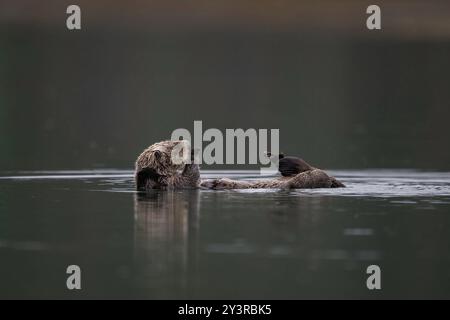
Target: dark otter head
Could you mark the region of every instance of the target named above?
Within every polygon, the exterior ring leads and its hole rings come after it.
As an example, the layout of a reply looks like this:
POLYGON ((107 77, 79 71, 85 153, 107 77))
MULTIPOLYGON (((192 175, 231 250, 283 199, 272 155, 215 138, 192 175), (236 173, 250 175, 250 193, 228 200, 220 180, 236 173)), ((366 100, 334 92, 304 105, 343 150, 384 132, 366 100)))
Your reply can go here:
POLYGON ((315 169, 307 163, 307 162, 300 158, 294 157, 286 157, 284 156, 283 158, 279 160, 279 169, 280 173, 284 176, 291 176, 296 175, 302 172, 303 172, 315 169))
POLYGON ((280 153, 277 155, 270 152, 265 152, 265 155, 274 162, 274 161, 278 160, 278 165, 280 173, 284 176, 291 176, 296 175, 302 172, 308 171, 314 169, 314 168, 301 158, 297 157, 286 156, 284 153, 280 153))

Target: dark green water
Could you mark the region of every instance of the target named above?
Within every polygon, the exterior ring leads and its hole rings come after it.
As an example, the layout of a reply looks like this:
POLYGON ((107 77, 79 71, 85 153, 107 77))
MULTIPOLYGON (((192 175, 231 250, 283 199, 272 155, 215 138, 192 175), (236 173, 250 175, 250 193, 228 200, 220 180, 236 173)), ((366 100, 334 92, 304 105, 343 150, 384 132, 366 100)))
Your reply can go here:
MULTIPOLYGON (((0 184, 0 298, 313 298, 450 298, 450 173, 435 172, 364 170, 333 172, 349 186, 345 189, 299 190, 288 191, 268 190, 236 191, 156 191, 146 194, 135 194, 130 172, 124 171, 2 173, 0 184), (82 291, 66 290, 66 267, 73 264, 80 265, 82 272, 82 291), (372 264, 381 266, 382 290, 370 292, 366 287, 366 267, 372 264)), ((206 172, 205 177, 213 177, 224 173, 206 172)), ((242 177, 253 173, 236 172, 242 177)))
MULTIPOLYGON (((300 156, 319 167, 348 169, 381 168, 412 168, 450 171, 449 134, 447 120, 450 116, 450 42, 422 39, 414 41, 392 40, 387 33, 359 38, 337 36, 332 32, 315 36, 302 33, 252 32, 229 33, 225 32, 169 33, 153 33, 151 28, 132 33, 114 29, 88 29, 78 33, 71 33, 61 29, 36 27, 32 29, 13 28, 9 33, 0 33, 0 170, 61 170, 87 168, 129 168, 142 150, 154 142, 169 139, 172 131, 178 128, 187 128, 192 134, 194 120, 203 120, 203 129, 216 128, 224 132, 228 128, 280 129, 280 149, 288 154, 300 156)), ((258 169, 250 166, 217 166, 208 169, 258 169)))

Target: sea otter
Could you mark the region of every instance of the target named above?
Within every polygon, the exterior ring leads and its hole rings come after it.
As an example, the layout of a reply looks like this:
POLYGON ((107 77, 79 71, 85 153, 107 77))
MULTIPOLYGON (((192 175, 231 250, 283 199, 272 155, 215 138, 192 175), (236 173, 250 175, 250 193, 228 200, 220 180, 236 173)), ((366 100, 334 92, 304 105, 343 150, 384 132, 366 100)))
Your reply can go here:
POLYGON ((143 151, 139 156, 135 164, 135 179, 137 190, 164 189, 200 188, 217 189, 236 189, 259 188, 281 188, 285 189, 294 188, 327 188, 344 187, 344 185, 333 177, 329 176, 323 171, 311 166, 301 159, 292 157, 282 157, 280 171, 283 177, 255 181, 233 180, 227 178, 223 178, 211 180, 200 180, 199 166, 193 161, 196 155, 194 151, 189 149, 189 142, 184 141, 163 141, 152 145, 143 151), (174 154, 178 158, 178 162, 174 162, 174 154), (191 162, 186 160, 191 158, 191 162))

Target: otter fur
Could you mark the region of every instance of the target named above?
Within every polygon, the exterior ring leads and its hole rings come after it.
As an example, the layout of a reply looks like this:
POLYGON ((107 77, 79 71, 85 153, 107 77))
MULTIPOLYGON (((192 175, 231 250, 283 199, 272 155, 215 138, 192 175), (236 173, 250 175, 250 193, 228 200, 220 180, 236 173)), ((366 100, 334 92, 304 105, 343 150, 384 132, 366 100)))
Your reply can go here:
POLYGON ((189 142, 182 140, 180 141, 163 141, 153 144, 142 152, 137 159, 135 165, 135 180, 137 189, 143 191, 154 189, 193 189, 197 188, 220 189, 280 188, 284 189, 297 188, 329 188, 344 187, 344 185, 333 177, 329 176, 322 170, 312 167, 302 160, 297 158, 289 157, 285 157, 284 166, 281 170, 282 176, 270 179, 250 181, 238 180, 232 180, 227 178, 223 178, 211 180, 200 180, 200 174, 199 167, 195 160, 195 152, 189 148, 189 142))
POLYGON ((142 152, 137 159, 135 165, 135 180, 137 190, 162 189, 169 189, 198 188, 201 182, 200 178, 199 165, 190 160, 191 163, 187 163, 189 158, 193 160, 193 154, 190 150, 188 141, 183 140, 178 141, 163 141, 153 144, 142 152))
POLYGON ((333 177, 329 176, 322 170, 314 168, 314 169, 302 172, 292 176, 283 176, 276 178, 261 180, 250 181, 238 180, 234 180, 226 178, 217 179, 211 182, 211 189, 261 189, 265 188, 284 189, 293 189, 316 188, 331 188, 344 187, 344 185, 333 177))

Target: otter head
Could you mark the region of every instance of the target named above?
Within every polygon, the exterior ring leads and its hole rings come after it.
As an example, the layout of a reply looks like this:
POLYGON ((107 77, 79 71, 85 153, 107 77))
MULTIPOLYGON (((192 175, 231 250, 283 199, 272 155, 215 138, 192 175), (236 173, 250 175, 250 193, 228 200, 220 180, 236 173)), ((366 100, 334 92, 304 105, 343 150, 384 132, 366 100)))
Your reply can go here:
POLYGON ((190 143, 186 140, 181 140, 179 141, 163 141, 152 145, 145 150, 138 158, 136 162, 136 174, 141 171, 150 169, 153 173, 153 175, 168 176, 175 174, 178 170, 182 170, 186 164, 190 159, 190 143))

